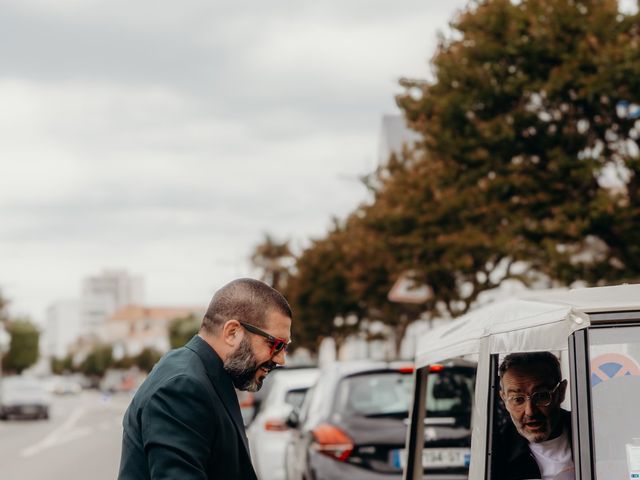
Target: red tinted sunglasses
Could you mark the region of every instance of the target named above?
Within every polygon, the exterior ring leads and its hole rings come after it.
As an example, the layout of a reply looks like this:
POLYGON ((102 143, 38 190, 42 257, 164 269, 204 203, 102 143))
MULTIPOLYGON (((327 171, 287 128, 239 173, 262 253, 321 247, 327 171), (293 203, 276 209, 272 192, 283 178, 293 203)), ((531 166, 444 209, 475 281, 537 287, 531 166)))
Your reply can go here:
POLYGON ((264 331, 259 328, 245 322, 240 321, 239 323, 249 332, 263 337, 269 342, 271 348, 270 355, 272 357, 278 354, 282 351, 287 352, 290 342, 282 338, 275 337, 264 331))

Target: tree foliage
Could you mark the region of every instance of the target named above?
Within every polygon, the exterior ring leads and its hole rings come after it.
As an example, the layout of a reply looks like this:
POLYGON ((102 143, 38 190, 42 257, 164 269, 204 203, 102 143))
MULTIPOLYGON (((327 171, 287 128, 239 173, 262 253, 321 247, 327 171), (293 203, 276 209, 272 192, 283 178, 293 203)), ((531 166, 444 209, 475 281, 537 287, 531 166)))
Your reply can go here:
POLYGON ((134 359, 134 364, 141 370, 145 372, 150 372, 154 366, 160 359, 163 355, 159 351, 153 348, 147 347, 142 350, 134 359))
POLYGON ((52 357, 50 361, 50 366, 53 374, 60 375, 76 371, 74 370, 73 359, 72 355, 68 355, 62 358, 52 357))
POLYGON ((3 358, 3 370, 10 372, 14 372, 18 374, 36 363, 39 356, 39 349, 38 349, 40 333, 36 326, 27 320, 13 320, 8 323, 7 332, 10 336, 9 350, 3 358))
POLYGON ((358 328, 338 333, 333 318, 352 314, 358 319, 383 320, 401 338, 410 322, 423 310, 432 316, 457 316, 468 311, 482 294, 509 280, 565 285, 580 282, 595 284, 634 280, 640 275, 640 201, 638 188, 640 169, 640 16, 620 13, 615 0, 475 0, 451 22, 451 34, 441 38, 432 62, 433 80, 402 79, 403 93, 396 98, 409 126, 421 135, 422 142, 393 156, 366 180, 373 199, 357 208, 344 222, 337 222, 325 237, 314 240, 298 257, 286 290, 296 311, 295 333, 305 344, 327 335, 346 335, 358 328), (421 306, 390 304, 386 294, 402 272, 412 272, 416 283, 430 285, 434 297, 421 306))
POLYGON ((348 228, 336 221, 328 235, 322 239, 313 240, 297 259, 294 272, 285 291, 294 311, 293 336, 296 346, 304 346, 315 351, 324 337, 332 336, 339 346, 348 335, 355 332, 363 313, 357 298, 350 292, 347 272, 353 265, 349 260, 348 228))
POLYGON ((89 377, 102 377, 105 373, 113 364, 112 351, 112 346, 103 344, 96 344, 81 364, 79 370, 85 375, 89 377))
POLYGON ((195 315, 191 314, 185 317, 180 317, 173 320, 169 323, 169 342, 172 349, 178 348, 184 346, 194 335, 198 333, 200 326, 200 320, 195 315))
POLYGON ((274 288, 278 290, 283 290, 286 286, 291 267, 294 261, 294 257, 290 249, 288 241, 279 242, 270 235, 265 233, 263 241, 256 246, 250 257, 251 264, 261 272, 260 279, 274 288))
POLYGON ((9 303, 9 302, 3 295, 1 289, 0 292, 0 323, 4 322, 7 318, 7 307, 9 303))
MULTIPOLYGON (((460 243, 469 252, 487 253, 478 255, 460 252, 480 275, 479 282, 491 277, 491 266, 522 260, 532 269, 562 283, 584 280, 593 284, 637 278, 640 268, 638 174, 640 163, 636 141, 640 132, 640 123, 619 107, 627 102, 639 104, 640 36, 638 17, 620 14, 614 0, 572 1, 568 0, 476 1, 451 24, 456 34, 442 40, 433 61, 435 81, 403 80, 406 92, 397 99, 410 125, 424 136, 419 163, 425 174, 435 168, 437 200, 422 205, 445 219, 445 239, 460 243)), ((459 286, 473 284, 473 278, 464 271, 459 286)))

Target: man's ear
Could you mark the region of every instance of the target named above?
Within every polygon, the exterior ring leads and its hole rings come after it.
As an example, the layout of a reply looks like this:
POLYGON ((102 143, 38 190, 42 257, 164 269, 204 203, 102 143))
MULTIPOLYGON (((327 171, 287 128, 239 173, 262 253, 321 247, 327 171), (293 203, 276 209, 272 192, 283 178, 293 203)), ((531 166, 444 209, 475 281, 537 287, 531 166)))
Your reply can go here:
POLYGON ((560 384, 558 388, 558 397, 559 401, 558 404, 564 402, 568 383, 566 379, 560 383, 560 384))
POLYGON ((237 347, 242 339, 243 334, 243 330, 239 322, 234 319, 226 321, 222 328, 222 340, 229 346, 234 348, 237 347))

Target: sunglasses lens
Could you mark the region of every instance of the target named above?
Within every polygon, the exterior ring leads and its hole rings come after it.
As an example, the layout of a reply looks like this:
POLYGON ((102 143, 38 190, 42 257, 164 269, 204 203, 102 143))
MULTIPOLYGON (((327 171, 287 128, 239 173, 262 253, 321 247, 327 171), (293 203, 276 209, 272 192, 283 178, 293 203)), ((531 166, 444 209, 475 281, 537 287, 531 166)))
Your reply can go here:
POLYGON ((271 351, 271 355, 275 355, 280 353, 283 349, 286 353, 288 346, 286 342, 282 340, 277 340, 272 344, 271 351))

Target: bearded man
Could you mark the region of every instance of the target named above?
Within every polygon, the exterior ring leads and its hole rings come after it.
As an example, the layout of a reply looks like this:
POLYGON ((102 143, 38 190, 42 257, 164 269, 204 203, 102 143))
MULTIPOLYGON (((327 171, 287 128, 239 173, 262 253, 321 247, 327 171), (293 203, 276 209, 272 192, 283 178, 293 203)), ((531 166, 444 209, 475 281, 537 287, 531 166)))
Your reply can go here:
POLYGON ((563 479, 574 479, 575 472, 571 446, 571 414, 560 406, 564 400, 568 381, 562 379, 560 365, 557 357, 550 352, 512 353, 506 356, 499 368, 500 383, 501 389, 500 396, 511 419, 501 433, 492 464, 493 480, 513 480, 536 479, 548 480, 563 479))
POLYGON ((278 292, 264 283, 253 279, 238 279, 224 286, 214 294, 203 320, 200 330, 184 347, 171 351, 162 358, 138 390, 124 416, 122 451, 118 480, 169 479, 192 480, 215 479, 257 479, 251 463, 248 444, 235 388, 248 391, 257 391, 268 373, 278 365, 284 365, 287 347, 290 342, 291 310, 285 298, 278 292))

